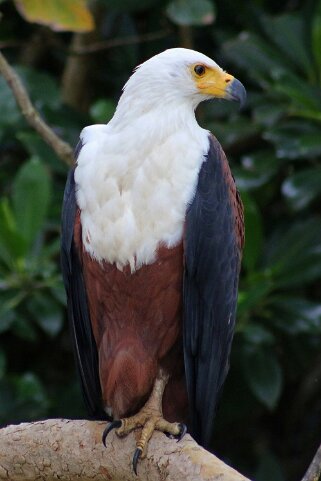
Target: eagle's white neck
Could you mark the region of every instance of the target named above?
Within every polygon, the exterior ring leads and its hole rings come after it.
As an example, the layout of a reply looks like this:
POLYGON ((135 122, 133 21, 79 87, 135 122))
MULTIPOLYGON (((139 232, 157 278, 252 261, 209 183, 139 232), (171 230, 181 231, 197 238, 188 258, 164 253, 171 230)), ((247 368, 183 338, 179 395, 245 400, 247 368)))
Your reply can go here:
POLYGON ((75 174, 77 189, 77 201, 81 211, 81 217, 84 247, 93 257, 100 261, 115 262, 120 269, 129 263, 132 270, 138 269, 141 265, 153 263, 159 243, 172 247, 182 239, 187 204, 193 199, 199 171, 209 144, 208 133, 197 124, 194 113, 194 105, 190 102, 179 101, 169 104, 166 98, 156 104, 144 97, 144 102, 140 102, 125 91, 114 117, 108 125, 97 125, 86 127, 81 134, 83 146, 79 156, 75 174))
POLYGON ((131 137, 134 131, 136 135, 141 135, 145 142, 153 142, 155 146, 162 141, 162 139, 171 135, 177 130, 184 129, 193 132, 197 135, 200 128, 195 117, 195 109, 198 104, 191 102, 187 102, 186 99, 175 99, 172 94, 167 93, 164 97, 160 93, 146 92, 143 100, 131 90, 127 89, 120 98, 116 111, 108 126, 115 133, 124 133, 124 129, 129 131, 131 137))

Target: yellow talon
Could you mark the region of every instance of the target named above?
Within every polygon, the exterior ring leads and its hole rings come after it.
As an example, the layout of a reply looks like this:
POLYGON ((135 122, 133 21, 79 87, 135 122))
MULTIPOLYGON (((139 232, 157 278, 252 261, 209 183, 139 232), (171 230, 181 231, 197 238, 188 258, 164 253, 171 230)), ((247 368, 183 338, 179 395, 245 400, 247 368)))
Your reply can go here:
POLYGON ((154 431, 157 430, 176 437, 180 440, 186 434, 186 426, 179 423, 170 423, 163 418, 162 407, 162 399, 165 387, 168 381, 168 375, 161 371, 156 379, 151 396, 141 410, 136 414, 130 417, 115 421, 104 430, 103 439, 104 444, 108 433, 114 428, 117 435, 121 437, 125 436, 137 428, 143 428, 140 437, 136 444, 136 449, 133 458, 133 468, 136 475, 137 473, 137 465, 139 458, 143 458, 146 456, 148 443, 151 438, 154 431))

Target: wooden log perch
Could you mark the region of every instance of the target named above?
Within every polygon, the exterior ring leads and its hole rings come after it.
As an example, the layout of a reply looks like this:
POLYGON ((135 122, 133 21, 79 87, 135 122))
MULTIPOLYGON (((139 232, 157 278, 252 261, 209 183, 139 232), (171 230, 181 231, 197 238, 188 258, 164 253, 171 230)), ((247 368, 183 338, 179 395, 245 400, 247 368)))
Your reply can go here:
POLYGON ((302 477, 302 481, 317 481, 320 479, 321 473, 321 445, 320 445, 310 465, 303 478, 302 477))
POLYGON ((121 439, 113 432, 109 434, 106 448, 102 445, 101 436, 106 423, 82 420, 53 419, 49 420, 9 426, 0 430, 0 480, 13 481, 57 480, 64 481, 117 481, 126 480, 159 481, 249 481, 249 480, 202 448, 187 434, 179 443, 172 439, 168 439, 164 434, 155 432, 149 444, 147 457, 139 461, 137 478, 133 472, 132 459, 135 447, 135 432, 121 439))

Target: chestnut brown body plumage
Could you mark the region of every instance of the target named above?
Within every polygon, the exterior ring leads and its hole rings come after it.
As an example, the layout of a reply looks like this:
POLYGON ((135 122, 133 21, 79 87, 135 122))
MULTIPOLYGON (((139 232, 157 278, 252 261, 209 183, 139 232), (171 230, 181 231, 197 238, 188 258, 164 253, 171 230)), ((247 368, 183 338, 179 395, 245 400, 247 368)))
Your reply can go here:
POLYGON ((130 415, 138 411, 147 400, 152 390, 159 368, 163 367, 171 376, 164 392, 163 409, 165 418, 171 421, 186 421, 187 411, 187 394, 185 385, 182 337, 182 319, 183 243, 171 249, 163 247, 158 248, 156 260, 153 264, 144 266, 133 274, 128 266, 122 272, 113 264, 96 262, 82 247, 80 213, 78 209, 75 225, 74 239, 78 254, 82 262, 92 328, 98 350, 100 379, 103 405, 110 407, 113 415, 117 419, 130 415))

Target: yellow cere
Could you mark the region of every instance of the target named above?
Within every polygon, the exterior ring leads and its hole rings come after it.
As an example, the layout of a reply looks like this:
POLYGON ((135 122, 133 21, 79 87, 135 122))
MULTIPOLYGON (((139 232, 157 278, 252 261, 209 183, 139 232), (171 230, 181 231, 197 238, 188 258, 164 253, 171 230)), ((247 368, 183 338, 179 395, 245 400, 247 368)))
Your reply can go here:
POLYGON ((224 98, 226 95, 226 90, 234 78, 233 76, 227 73, 218 67, 210 67, 206 65, 202 64, 193 64, 190 68, 192 75, 197 86, 201 93, 208 95, 212 95, 218 98, 224 98))

